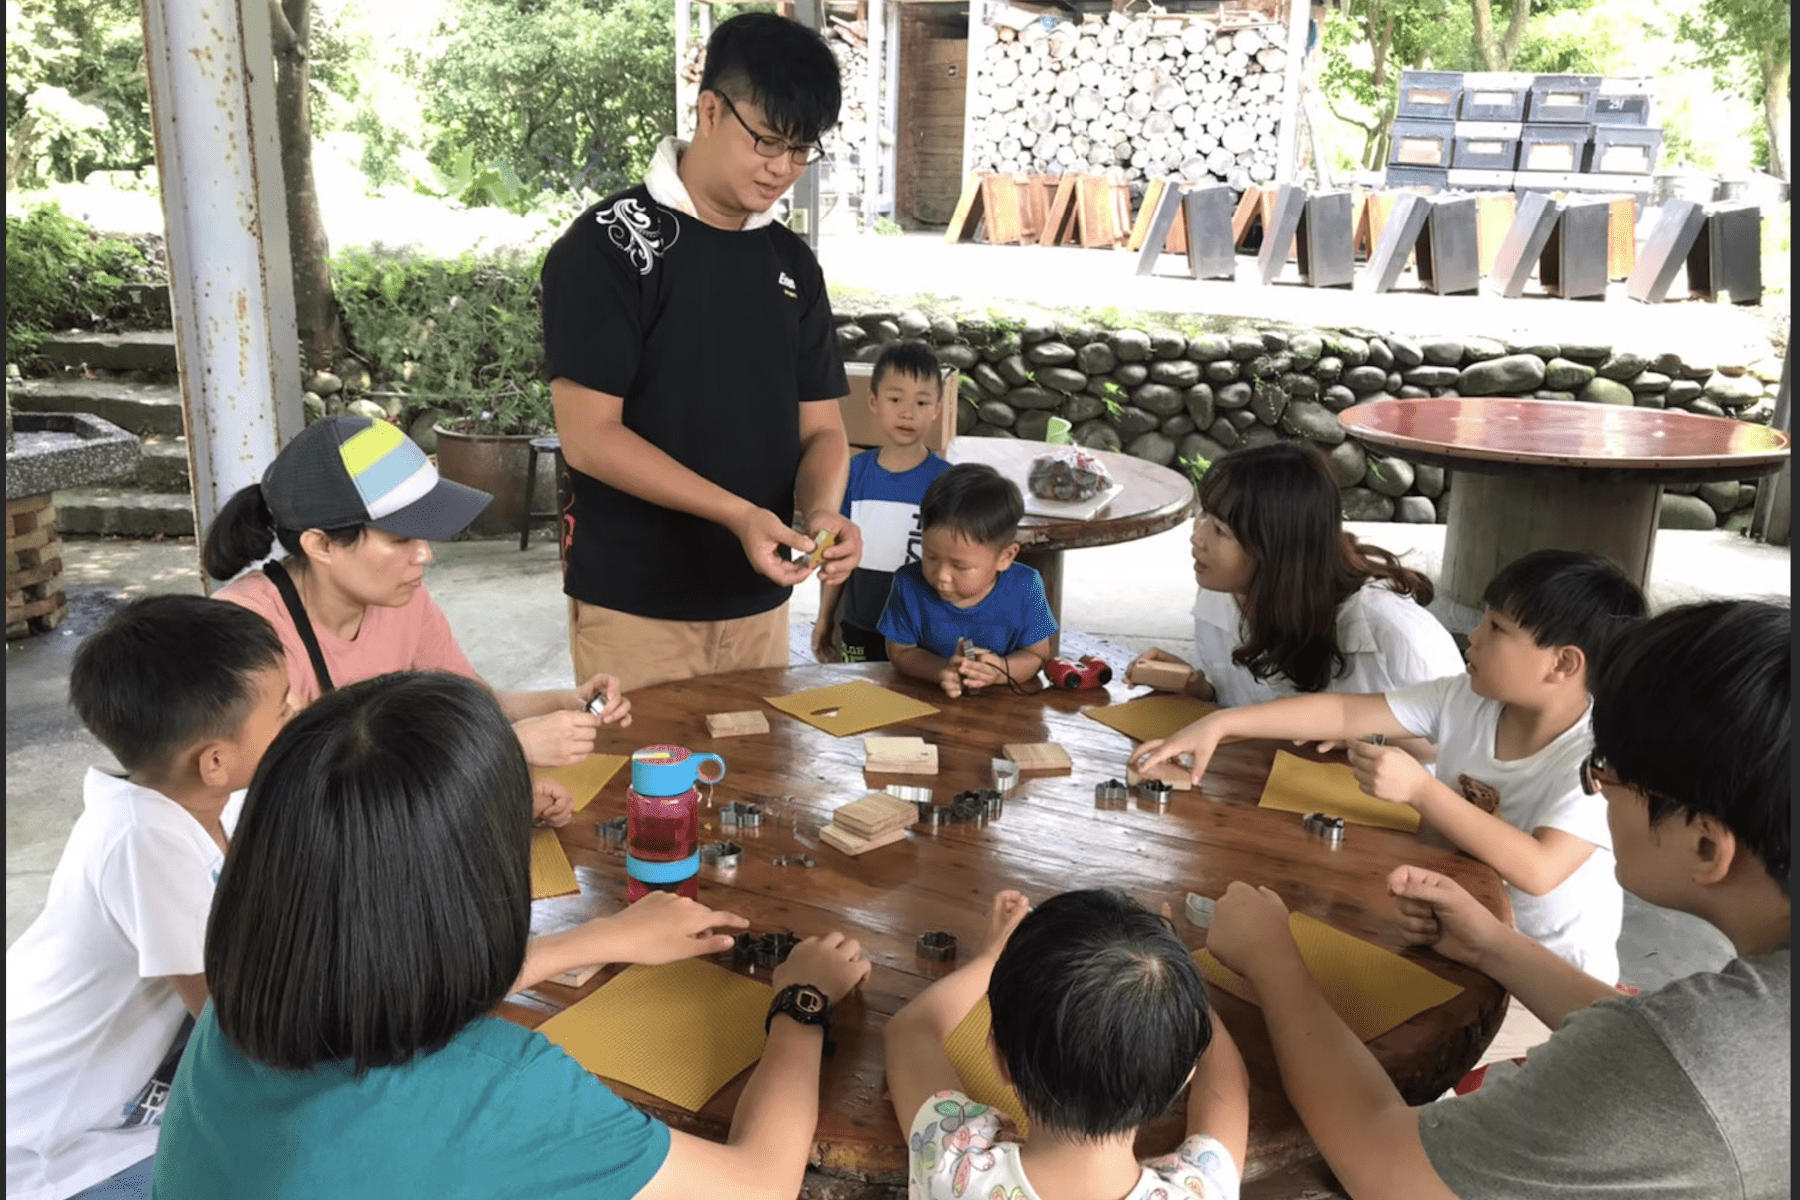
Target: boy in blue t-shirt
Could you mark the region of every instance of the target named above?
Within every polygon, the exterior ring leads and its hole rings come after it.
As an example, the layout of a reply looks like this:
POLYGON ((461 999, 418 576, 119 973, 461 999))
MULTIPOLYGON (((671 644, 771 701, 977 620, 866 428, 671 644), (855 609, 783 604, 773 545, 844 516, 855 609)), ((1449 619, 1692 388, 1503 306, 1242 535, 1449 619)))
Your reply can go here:
POLYGON ((941 368, 932 350, 922 342, 910 341, 887 346, 873 366, 869 404, 882 431, 883 445, 853 457, 841 513, 861 529, 863 544, 861 563, 843 583, 822 583, 819 614, 813 633, 813 651, 819 662, 886 662, 885 638, 876 630, 896 570, 918 560, 920 543, 919 504, 927 488, 950 464, 925 446, 924 438, 938 418, 942 402, 941 368))
POLYGON ((897 570, 879 625, 891 663, 906 676, 936 681, 950 698, 991 685, 1020 686, 1034 680, 1049 655, 1049 639, 1058 630, 1038 572, 1015 562, 1019 549, 1015 534, 1025 509, 1019 488, 988 465, 968 463, 949 467, 928 488, 920 505, 921 559, 897 570), (973 647, 959 653, 963 638, 973 647))

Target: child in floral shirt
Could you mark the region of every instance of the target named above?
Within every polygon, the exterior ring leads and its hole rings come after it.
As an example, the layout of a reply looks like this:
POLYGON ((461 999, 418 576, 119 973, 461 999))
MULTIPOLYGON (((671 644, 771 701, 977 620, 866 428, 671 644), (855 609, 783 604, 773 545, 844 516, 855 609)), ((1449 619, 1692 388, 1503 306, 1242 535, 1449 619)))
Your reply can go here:
POLYGON ((1223 1024, 1211 1019, 1201 978, 1188 951, 1164 921, 1115 888, 1063 893, 1034 910, 1018 892, 1001 892, 994 900, 989 943, 983 953, 909 1002, 886 1027, 888 1086, 898 1117, 909 1129, 909 1200, 1054 1200, 1067 1195, 1144 1200, 1236 1200, 1247 1140, 1248 1084, 1244 1063, 1223 1024), (992 1047, 1003 1078, 1016 1089, 1022 1112, 1009 1115, 963 1093, 942 1043, 986 993, 992 1015, 992 1047), (1138 1128, 1160 1115, 1187 1090, 1187 1138, 1169 1155, 1139 1163, 1132 1150, 1138 1128), (1013 1132, 1014 1115, 1029 1121, 1028 1139, 1013 1132))

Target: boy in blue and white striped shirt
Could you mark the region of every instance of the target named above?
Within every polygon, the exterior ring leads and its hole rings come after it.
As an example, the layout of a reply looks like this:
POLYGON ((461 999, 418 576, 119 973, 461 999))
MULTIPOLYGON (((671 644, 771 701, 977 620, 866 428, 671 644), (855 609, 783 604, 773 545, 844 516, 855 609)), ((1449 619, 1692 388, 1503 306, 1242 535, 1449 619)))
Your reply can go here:
POLYGON ((900 342, 887 347, 872 367, 870 404, 882 431, 883 444, 853 457, 841 512, 861 529, 864 550, 861 563, 843 584, 822 584, 819 616, 813 633, 813 651, 819 662, 886 662, 885 637, 876 629, 896 571, 921 557, 920 503, 928 487, 951 464, 926 446, 924 438, 937 421, 942 400, 940 366, 932 350, 923 342, 900 342))

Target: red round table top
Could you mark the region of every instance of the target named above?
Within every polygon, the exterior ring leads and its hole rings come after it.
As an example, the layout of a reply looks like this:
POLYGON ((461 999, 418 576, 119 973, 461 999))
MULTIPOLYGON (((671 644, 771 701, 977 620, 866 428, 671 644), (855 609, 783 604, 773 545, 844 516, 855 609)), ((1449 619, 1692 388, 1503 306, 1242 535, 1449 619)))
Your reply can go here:
POLYGON ((1606 470, 1653 474, 1657 480, 1684 481, 1684 477, 1735 478, 1772 472, 1788 460, 1790 436, 1763 425, 1678 411, 1577 402, 1497 397, 1442 397, 1375 401, 1353 406, 1338 415, 1349 433, 1360 440, 1412 457, 1473 470, 1499 470, 1505 465, 1606 470))

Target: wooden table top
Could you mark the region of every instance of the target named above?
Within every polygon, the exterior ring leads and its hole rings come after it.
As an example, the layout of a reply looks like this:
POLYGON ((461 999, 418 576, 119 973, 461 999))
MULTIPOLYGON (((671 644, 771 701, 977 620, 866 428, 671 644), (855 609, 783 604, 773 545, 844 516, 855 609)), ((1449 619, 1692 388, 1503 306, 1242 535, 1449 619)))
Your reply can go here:
MULTIPOLYGON (((1027 515, 1021 524, 1018 539, 1026 550, 1056 551, 1116 544, 1149 536, 1171 529, 1192 515, 1196 502, 1194 487, 1185 473, 1121 453, 1086 450, 1103 464, 1112 478, 1124 488, 1096 517, 1086 520, 1027 515)), ((953 461, 986 463, 1014 481, 1024 493, 1032 461, 1058 448, 1045 443, 1017 439, 967 436, 955 438, 948 452, 953 461)))
POLYGON ((1407 457, 1459 469, 1501 472, 1524 468, 1607 470, 1641 482, 1701 482, 1771 473, 1788 460, 1790 437, 1767 426, 1673 410, 1509 397, 1444 397, 1372 401, 1347 408, 1338 417, 1353 437, 1407 457))
MULTIPOLYGON (((841 929, 860 940, 875 969, 863 990, 840 1005, 835 1055, 825 1061, 820 1122, 813 1162, 824 1171, 891 1186, 905 1174, 906 1147, 884 1088, 882 1027, 900 1006, 951 967, 918 959, 914 939, 925 930, 951 930, 968 956, 979 949, 992 893, 1014 887, 1036 901, 1070 888, 1117 885, 1154 910, 1169 903, 1178 937, 1197 949, 1206 935, 1184 918, 1187 892, 1217 896, 1236 878, 1276 888, 1290 906, 1394 951, 1403 949, 1384 877, 1396 864, 1414 863, 1451 875, 1497 913, 1511 919, 1503 887, 1491 868, 1465 855, 1399 832, 1354 826, 1337 849, 1302 834, 1298 815, 1256 808, 1276 744, 1249 742, 1223 746, 1198 793, 1178 793, 1163 813, 1149 807, 1097 810, 1094 784, 1124 775, 1129 738, 1080 714, 1081 707, 1130 699, 1136 689, 946 698, 880 665, 757 670, 669 683, 634 692, 630 740, 611 750, 668 742, 723 755, 730 771, 710 802, 774 800, 783 811, 756 830, 728 832, 703 808, 702 840, 733 839, 746 847, 741 865, 728 875, 702 867, 700 899, 748 918, 753 934, 789 929, 804 937, 841 929), (855 858, 797 842, 794 829, 811 840, 836 807, 888 783, 929 784, 942 804, 958 791, 987 786, 1003 743, 1058 741, 1076 763, 1070 776, 1032 776, 991 823, 915 828, 905 841, 855 858), (838 739, 763 705, 760 697, 868 678, 940 706, 937 715, 874 732, 921 735, 940 747, 937 777, 864 775, 861 737, 838 739), (704 714, 757 708, 769 715, 769 734, 714 740, 705 733, 704 714), (775 855, 813 854, 818 867, 775 867, 775 855)), ((1466 990, 1369 1044, 1409 1101, 1432 1100, 1469 1070, 1498 1027, 1506 996, 1491 978, 1427 951, 1410 957, 1466 990)), ((1282 1169, 1317 1155, 1282 1090, 1260 1009, 1217 991, 1213 1005, 1242 1048, 1252 1082, 1250 1154, 1252 1176, 1282 1169)), ((621 771, 561 834, 582 892, 533 904, 533 931, 545 934, 623 907, 626 881, 622 852, 604 849, 595 822, 623 814, 628 772, 621 771)), ((747 1072, 694 1115, 627 1087, 616 1090, 674 1126, 723 1141, 747 1072)), ((503 1004, 499 1014, 532 1028, 611 978, 608 969, 577 990, 548 982, 503 1004)), ((1180 1105, 1139 1137, 1140 1154, 1165 1153, 1180 1141, 1185 1115, 1180 1105)))

